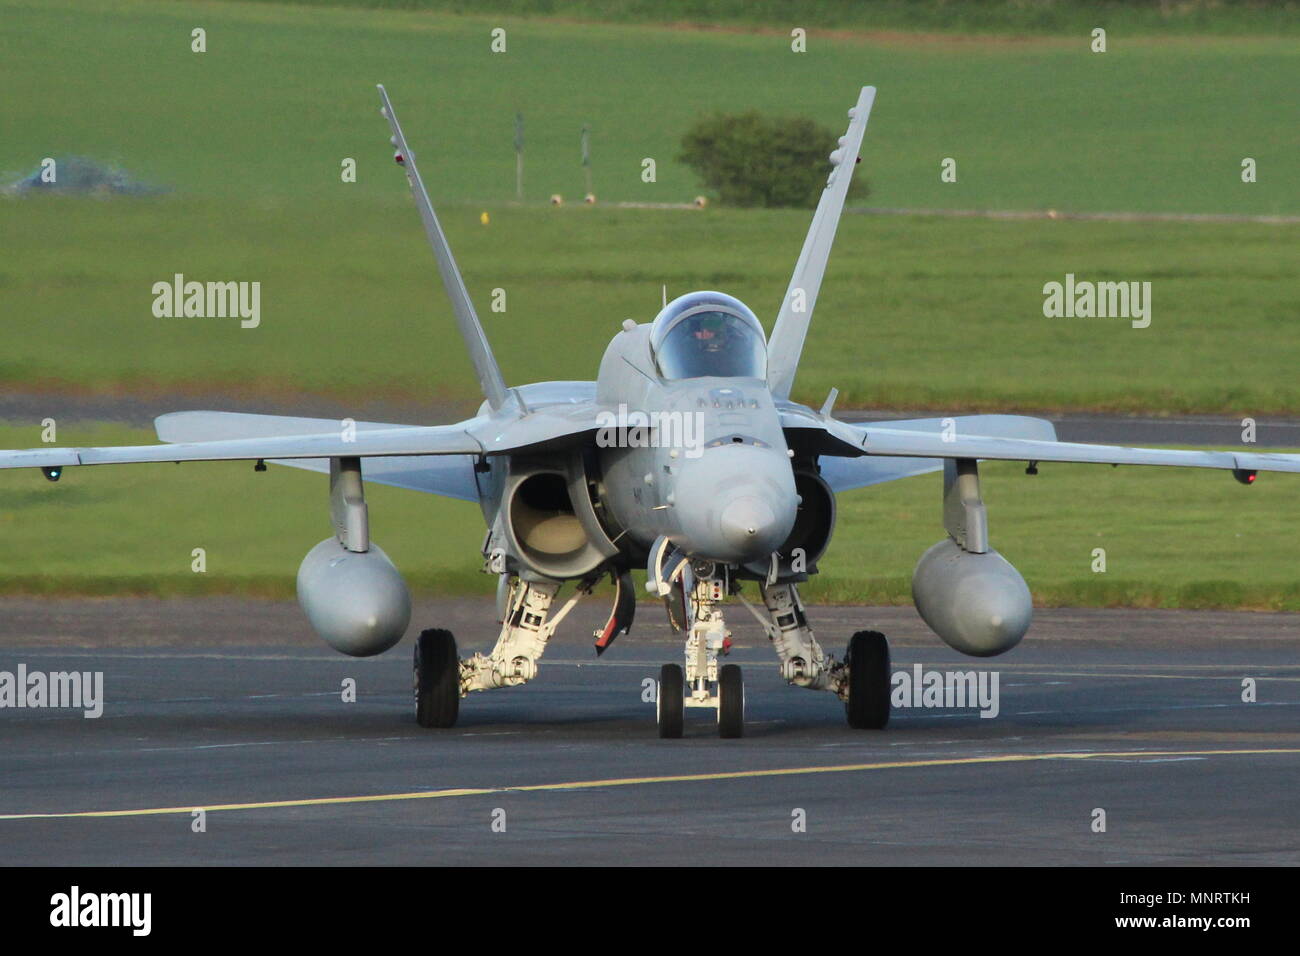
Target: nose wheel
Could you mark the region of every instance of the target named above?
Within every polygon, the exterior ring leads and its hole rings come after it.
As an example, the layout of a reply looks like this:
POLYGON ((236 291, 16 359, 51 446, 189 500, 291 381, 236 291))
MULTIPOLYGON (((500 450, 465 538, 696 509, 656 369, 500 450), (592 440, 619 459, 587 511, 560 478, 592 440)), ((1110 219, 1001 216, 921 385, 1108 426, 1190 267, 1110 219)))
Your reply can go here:
POLYGON ((720 738, 738 738, 744 735, 745 693, 741 668, 737 665, 725 665, 719 668, 715 692, 711 696, 706 689, 696 688, 688 697, 685 692, 685 676, 682 666, 675 664, 666 664, 661 668, 656 700, 656 714, 660 739, 674 739, 682 737, 684 726, 684 712, 687 706, 716 709, 718 733, 720 738))
POLYGON ((684 718, 684 678, 682 666, 674 664, 664 664, 661 669, 657 695, 657 719, 660 738, 673 739, 682 737, 684 718))
POLYGON ((744 688, 741 668, 733 663, 721 667, 719 671, 717 704, 718 708, 718 730, 720 738, 739 738, 743 736, 744 726, 744 688))

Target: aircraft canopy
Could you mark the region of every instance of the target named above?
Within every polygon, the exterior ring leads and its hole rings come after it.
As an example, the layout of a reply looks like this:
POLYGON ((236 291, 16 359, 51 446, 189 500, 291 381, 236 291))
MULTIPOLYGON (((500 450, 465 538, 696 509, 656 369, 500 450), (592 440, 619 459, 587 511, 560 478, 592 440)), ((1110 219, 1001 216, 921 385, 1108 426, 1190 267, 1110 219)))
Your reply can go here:
POLYGON ((660 374, 668 380, 695 378, 708 376, 766 378, 766 339, 761 325, 749 308, 735 298, 723 293, 706 291, 687 294, 676 299, 663 308, 652 324, 650 342, 660 374))

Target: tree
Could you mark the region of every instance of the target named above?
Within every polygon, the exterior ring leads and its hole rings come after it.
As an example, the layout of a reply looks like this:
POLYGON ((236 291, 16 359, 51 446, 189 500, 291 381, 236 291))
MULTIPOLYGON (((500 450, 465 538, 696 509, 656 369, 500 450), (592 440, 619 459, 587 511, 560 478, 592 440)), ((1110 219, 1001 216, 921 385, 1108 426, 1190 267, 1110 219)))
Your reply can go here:
MULTIPOLYGON (((689 165, 723 204, 747 207, 813 207, 817 203, 831 168, 828 155, 838 146, 836 134, 807 118, 766 118, 754 110, 740 114, 712 114, 701 118, 684 133, 679 161, 689 165)), ((867 191, 861 177, 855 176, 849 195, 866 195, 867 191)))

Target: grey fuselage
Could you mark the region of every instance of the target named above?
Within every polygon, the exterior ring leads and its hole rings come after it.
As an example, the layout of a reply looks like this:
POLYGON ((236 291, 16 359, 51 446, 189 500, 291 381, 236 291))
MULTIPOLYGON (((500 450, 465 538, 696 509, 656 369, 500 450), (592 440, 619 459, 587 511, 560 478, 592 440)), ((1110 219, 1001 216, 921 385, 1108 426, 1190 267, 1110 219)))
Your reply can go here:
POLYGON ((661 377, 650 348, 650 325, 635 325, 613 338, 600 366, 595 397, 601 406, 626 412, 617 427, 598 435, 601 499, 609 520, 642 549, 662 535, 689 557, 739 564, 766 560, 786 539, 794 525, 798 500, 790 458, 778 413, 765 381, 758 378, 707 377, 666 380, 661 377), (643 414, 652 426, 637 432, 638 413, 643 414), (622 427, 625 418, 633 427, 622 427))

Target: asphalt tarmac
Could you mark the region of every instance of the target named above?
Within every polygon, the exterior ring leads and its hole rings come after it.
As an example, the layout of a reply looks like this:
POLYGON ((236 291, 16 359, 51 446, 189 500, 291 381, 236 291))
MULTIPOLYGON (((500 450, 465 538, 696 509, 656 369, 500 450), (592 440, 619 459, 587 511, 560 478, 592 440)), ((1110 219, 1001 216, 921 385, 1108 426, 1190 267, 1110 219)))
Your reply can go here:
MULTIPOLYGON (((103 714, 90 720, 74 709, 0 708, 0 864, 178 864, 588 864, 1114 864, 1297 864, 1300 853, 1300 614, 1041 609, 1025 643, 1000 659, 971 660, 946 649, 909 608, 812 608, 810 616, 828 650, 839 653, 853 630, 871 627, 890 633, 895 668, 997 673, 996 717, 972 707, 897 707, 885 731, 852 731, 833 696, 785 686, 761 632, 741 606, 728 606, 748 692, 746 737, 720 741, 710 710, 688 710, 685 739, 659 740, 645 683, 682 652, 655 605, 641 605, 637 625, 597 661, 588 637, 603 613, 598 593, 566 620, 532 684, 463 699, 459 726, 443 731, 419 729, 410 708, 410 638, 378 659, 345 659, 314 639, 294 604, 230 599, 0 599, 0 671, 102 671, 103 714), (356 702, 342 700, 345 680, 356 681, 356 702), (1242 701, 1245 679, 1254 681, 1256 701, 1242 701)), ((490 600, 421 601, 415 621, 456 631, 463 654, 490 646, 496 632, 490 600)))

